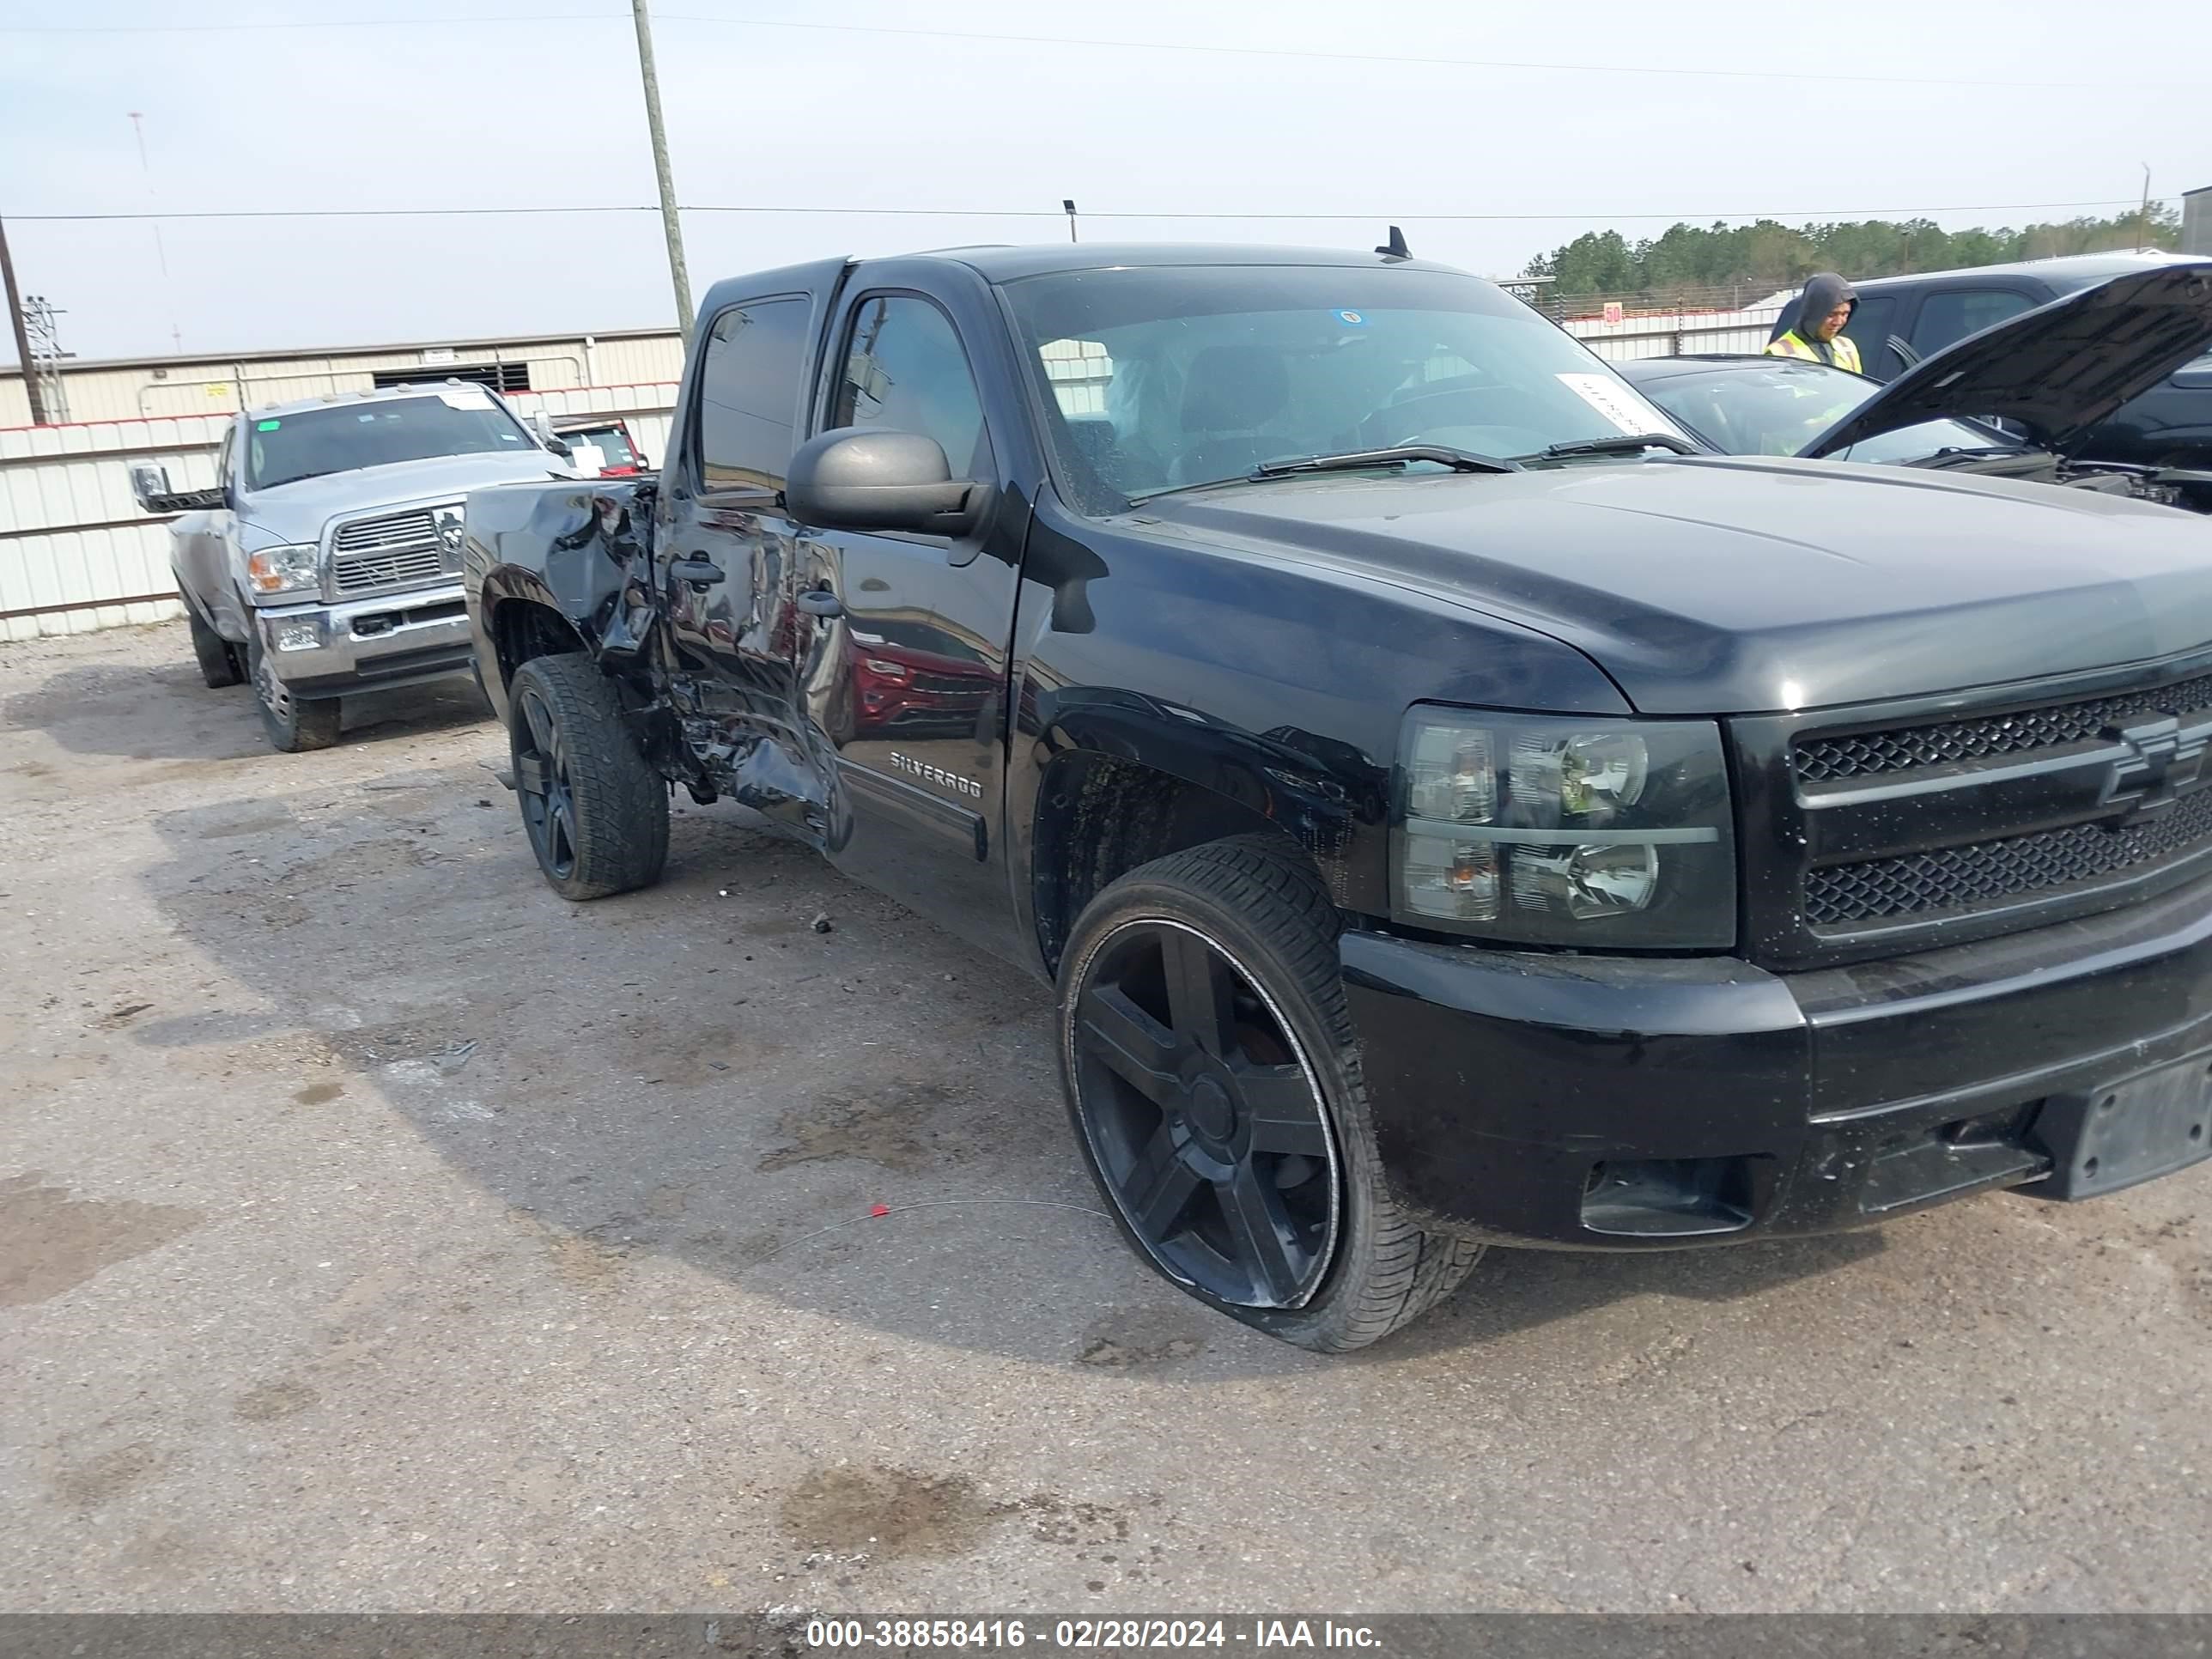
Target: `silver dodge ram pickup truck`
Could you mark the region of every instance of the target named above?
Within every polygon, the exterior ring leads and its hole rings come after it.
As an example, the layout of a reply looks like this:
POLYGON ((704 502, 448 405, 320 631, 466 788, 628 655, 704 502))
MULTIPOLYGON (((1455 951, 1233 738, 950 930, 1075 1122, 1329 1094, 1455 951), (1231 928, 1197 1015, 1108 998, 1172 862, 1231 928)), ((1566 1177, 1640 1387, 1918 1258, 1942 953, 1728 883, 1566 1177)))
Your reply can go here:
POLYGON ((343 696, 471 672, 471 649, 460 578, 462 503, 468 492, 502 483, 579 477, 548 422, 527 426, 498 398, 480 386, 459 381, 326 397, 240 413, 222 439, 212 489, 173 491, 163 467, 143 462, 131 469, 135 495, 145 511, 172 514, 171 561, 204 678, 211 688, 252 681, 271 745, 283 752, 327 747, 338 739, 343 696))

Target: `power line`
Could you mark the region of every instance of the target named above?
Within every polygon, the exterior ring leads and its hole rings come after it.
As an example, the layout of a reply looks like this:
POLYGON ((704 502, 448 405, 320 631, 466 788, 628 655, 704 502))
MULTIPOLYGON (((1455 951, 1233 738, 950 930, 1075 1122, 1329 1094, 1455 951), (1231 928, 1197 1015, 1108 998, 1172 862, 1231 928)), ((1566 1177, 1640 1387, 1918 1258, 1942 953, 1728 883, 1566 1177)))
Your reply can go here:
POLYGON ((631 20, 617 13, 579 12, 572 13, 515 13, 422 17, 249 21, 238 22, 93 25, 27 25, 0 24, 0 33, 118 35, 242 33, 533 22, 593 21, 626 22, 631 20))
MULTIPOLYGON (((1735 220, 1815 221, 1978 212, 2044 211, 2137 206, 2132 198, 2067 202, 1837 208, 1735 211, 1613 212, 1599 210, 1565 213, 1420 213, 1394 206, 1349 211, 1084 210, 1084 218, 1121 221, 1370 222, 1389 220, 1404 223, 1492 222, 1510 223, 1611 221, 1692 222, 1735 220)), ((10 214, 16 223, 120 222, 155 221, 344 219, 359 218, 501 216, 650 213, 658 210, 650 204, 488 207, 354 208, 10 214)), ((685 204, 680 210, 697 214, 952 218, 1061 219, 1062 209, 869 207, 808 204, 685 204)), ((2161 206, 2173 198, 2150 198, 2161 206)))
MULTIPOLYGON (((1487 69, 1508 71, 2004 89, 2197 91, 2193 85, 2126 81, 2035 81, 1888 76, 1844 71, 1755 70, 1462 58, 1091 37, 1080 37, 793 21, 724 15, 661 13, 662 21, 994 44, 1014 44, 1401 66, 1487 69)), ((614 12, 495 14, 441 17, 337 19, 145 24, 0 25, 0 33, 24 34, 103 34, 199 33, 443 25, 626 21, 614 12)))

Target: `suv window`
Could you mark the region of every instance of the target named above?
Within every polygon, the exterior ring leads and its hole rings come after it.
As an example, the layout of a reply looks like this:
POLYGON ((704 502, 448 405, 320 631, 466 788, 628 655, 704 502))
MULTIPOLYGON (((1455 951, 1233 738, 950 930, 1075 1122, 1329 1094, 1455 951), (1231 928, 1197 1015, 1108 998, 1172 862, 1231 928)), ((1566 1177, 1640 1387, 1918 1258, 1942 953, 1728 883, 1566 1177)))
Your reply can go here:
POLYGON ((1856 345, 1865 373, 1875 379, 1887 380, 1901 372, 1904 364, 1886 343, 1894 331, 1900 304, 1900 296, 1892 294, 1863 295, 1844 333, 1856 345))
POLYGON ((856 307, 848 337, 844 364, 828 428, 878 428, 927 435, 939 443, 955 477, 988 478, 994 468, 979 395, 965 352, 949 319, 932 302, 907 295, 866 297, 856 307))
POLYGON ((1960 340, 2032 308, 2037 302, 2027 295, 2008 289, 1954 289, 1929 294, 1924 301, 1911 342, 1924 356, 1944 349, 1960 340))
POLYGON ((795 387, 800 382, 809 307, 805 300, 794 297, 742 304, 720 313, 710 328, 701 369, 697 435, 701 481, 708 489, 780 489, 794 446, 795 387))

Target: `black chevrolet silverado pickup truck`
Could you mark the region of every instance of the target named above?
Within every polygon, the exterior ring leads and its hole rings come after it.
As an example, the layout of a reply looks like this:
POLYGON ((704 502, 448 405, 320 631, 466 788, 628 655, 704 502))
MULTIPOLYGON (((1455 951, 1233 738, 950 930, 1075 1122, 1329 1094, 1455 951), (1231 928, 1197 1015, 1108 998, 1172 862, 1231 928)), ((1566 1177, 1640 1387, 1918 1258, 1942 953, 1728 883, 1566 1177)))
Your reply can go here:
MULTIPOLYGON (((1449 1292, 1487 1243, 1641 1250, 1851 1227, 1988 1188, 2082 1199, 2183 1168, 2212 1152, 2212 542, 2200 517, 2097 495, 1863 465, 1697 455, 1664 415, 1564 333, 1484 281, 1402 257, 1291 250, 1068 246, 822 262, 720 283, 706 301, 659 476, 481 490, 466 504, 465 582, 483 678, 507 725, 520 809, 545 878, 575 900, 651 884, 664 865, 672 787, 748 805, 852 874, 1049 981, 1075 1138, 1130 1243, 1162 1274, 1212 1306, 1286 1340, 1330 1351, 1370 1342, 1449 1292)), ((2201 329, 2212 294, 2203 285, 2166 321, 2201 329)))

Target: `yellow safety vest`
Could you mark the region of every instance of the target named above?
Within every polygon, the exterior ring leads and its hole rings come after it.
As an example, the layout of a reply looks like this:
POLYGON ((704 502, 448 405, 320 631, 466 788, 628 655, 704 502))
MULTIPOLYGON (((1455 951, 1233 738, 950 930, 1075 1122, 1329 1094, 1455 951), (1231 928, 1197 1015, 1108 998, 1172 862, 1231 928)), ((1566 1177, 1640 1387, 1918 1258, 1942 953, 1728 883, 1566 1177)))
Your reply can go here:
MULTIPOLYGON (((1773 340, 1765 349, 1765 354, 1817 362, 1825 361, 1815 349, 1793 330, 1773 340)), ((1833 353, 1834 366, 1855 373, 1863 373, 1856 343, 1844 335, 1839 334, 1829 343, 1833 353)))

